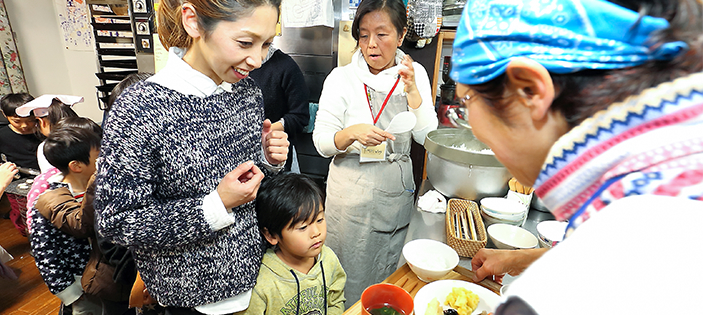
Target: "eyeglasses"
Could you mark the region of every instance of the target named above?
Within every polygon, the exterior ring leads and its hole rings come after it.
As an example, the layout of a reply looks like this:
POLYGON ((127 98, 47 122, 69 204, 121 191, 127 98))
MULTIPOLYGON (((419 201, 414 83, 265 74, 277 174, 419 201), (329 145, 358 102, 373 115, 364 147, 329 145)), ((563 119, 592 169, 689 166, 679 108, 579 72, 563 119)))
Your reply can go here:
POLYGON ((471 101, 474 101, 479 99, 480 98, 478 94, 474 91, 473 93, 469 93, 474 90, 469 90, 466 95, 459 99, 459 102, 461 106, 468 109, 468 106, 471 101))
POLYGON ((461 106, 457 108, 451 108, 448 114, 454 123, 459 126, 463 127, 467 129, 471 129, 471 127, 468 123, 468 106, 471 101, 478 99, 476 94, 472 95, 468 93, 458 100, 461 106))
POLYGON ((465 108, 468 106, 468 102, 472 99, 471 95, 467 94, 459 100, 460 105, 465 108))

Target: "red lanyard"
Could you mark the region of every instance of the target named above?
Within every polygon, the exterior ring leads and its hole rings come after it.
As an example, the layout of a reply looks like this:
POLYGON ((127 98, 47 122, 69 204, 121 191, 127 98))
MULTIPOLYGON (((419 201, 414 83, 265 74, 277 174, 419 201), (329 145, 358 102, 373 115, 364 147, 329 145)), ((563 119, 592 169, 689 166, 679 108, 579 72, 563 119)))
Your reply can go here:
POLYGON ((367 102, 369 105, 370 110, 371 114, 374 124, 375 125, 380 117, 391 96, 398 84, 400 79, 399 75, 395 83, 383 102, 382 106, 375 118, 373 115, 372 105, 370 103, 368 88, 366 84, 364 84, 365 88, 365 92, 367 97, 367 102))

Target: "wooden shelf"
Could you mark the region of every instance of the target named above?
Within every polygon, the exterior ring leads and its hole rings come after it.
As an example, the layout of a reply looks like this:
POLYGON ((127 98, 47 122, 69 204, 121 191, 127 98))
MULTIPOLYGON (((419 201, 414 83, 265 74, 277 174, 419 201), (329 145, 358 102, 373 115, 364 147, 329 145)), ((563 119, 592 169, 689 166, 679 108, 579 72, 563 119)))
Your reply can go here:
POLYGON ((437 95, 437 91, 439 79, 440 75, 438 75, 439 72, 443 63, 442 60, 442 47, 444 42, 453 41, 456 34, 456 30, 441 30, 436 38, 437 42, 437 47, 435 60, 434 67, 435 65, 432 86, 432 95, 435 96, 437 95))

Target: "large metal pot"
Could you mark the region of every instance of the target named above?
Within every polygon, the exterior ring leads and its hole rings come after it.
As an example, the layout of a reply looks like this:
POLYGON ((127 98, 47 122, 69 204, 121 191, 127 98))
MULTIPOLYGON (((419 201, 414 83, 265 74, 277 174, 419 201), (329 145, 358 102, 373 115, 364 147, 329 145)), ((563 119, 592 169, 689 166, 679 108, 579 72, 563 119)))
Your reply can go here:
POLYGON ((482 197, 494 196, 505 196, 508 188, 507 184, 511 176, 507 169, 496 159, 492 151, 484 144, 475 138, 471 131, 464 128, 446 128, 432 131, 427 136, 424 146, 428 152, 426 168, 427 176, 434 188, 446 196, 479 201, 482 197))

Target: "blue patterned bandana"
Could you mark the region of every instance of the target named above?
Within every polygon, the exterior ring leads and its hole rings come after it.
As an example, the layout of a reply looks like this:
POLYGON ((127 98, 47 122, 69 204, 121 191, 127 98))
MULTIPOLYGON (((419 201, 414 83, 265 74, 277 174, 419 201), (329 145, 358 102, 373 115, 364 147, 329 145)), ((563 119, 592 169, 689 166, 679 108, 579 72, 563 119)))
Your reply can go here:
POLYGON ((669 60, 689 48, 685 42, 671 42, 652 48, 647 41, 652 32, 668 28, 669 24, 665 19, 647 16, 640 17, 638 13, 603 0, 469 0, 464 8, 454 41, 451 78, 457 82, 470 85, 488 82, 504 72, 512 57, 526 57, 537 61, 552 73, 570 73, 587 69, 618 69, 640 65, 650 60, 669 60))

